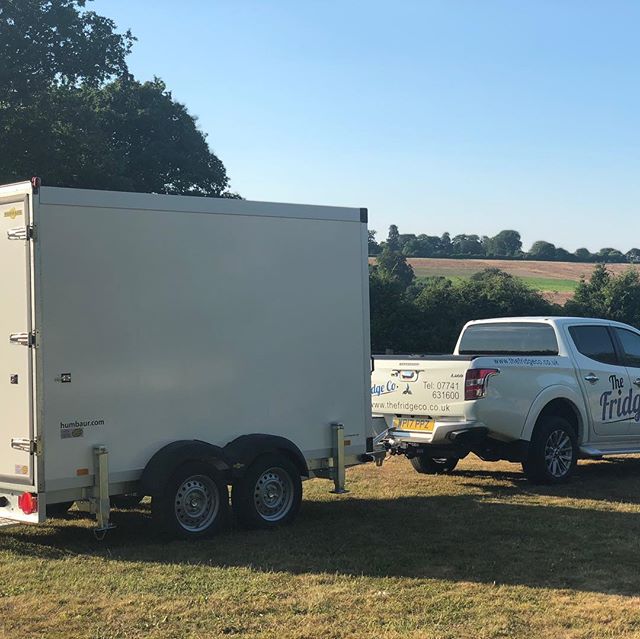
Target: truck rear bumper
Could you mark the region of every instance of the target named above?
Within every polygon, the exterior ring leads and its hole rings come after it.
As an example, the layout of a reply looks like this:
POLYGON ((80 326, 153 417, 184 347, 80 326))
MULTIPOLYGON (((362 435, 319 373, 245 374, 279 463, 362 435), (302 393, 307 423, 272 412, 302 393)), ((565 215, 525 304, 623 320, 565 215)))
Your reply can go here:
POLYGON ((493 461, 504 460, 520 462, 526 458, 528 450, 528 442, 521 440, 506 442, 494 439, 490 436, 488 427, 478 424, 470 425, 468 421, 458 423, 447 423, 447 428, 445 432, 434 432, 432 437, 424 437, 430 433, 389 430, 384 442, 387 447, 393 452, 406 455, 410 457, 421 454, 425 454, 434 457, 446 457, 463 458, 472 452, 485 461, 493 461))
POLYGON ((404 430, 391 428, 388 430, 387 439, 392 439, 399 442, 422 444, 444 445, 453 443, 454 441, 471 437, 484 438, 487 434, 489 429, 479 422, 459 421, 436 421, 432 431, 404 430))

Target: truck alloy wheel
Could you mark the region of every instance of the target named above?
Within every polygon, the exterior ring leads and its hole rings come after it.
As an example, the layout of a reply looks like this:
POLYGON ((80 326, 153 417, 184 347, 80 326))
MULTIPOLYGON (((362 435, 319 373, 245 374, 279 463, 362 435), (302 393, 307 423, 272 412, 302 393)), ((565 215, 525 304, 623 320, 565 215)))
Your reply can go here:
POLYGON ((552 431, 547 439, 545 446, 545 460, 548 471, 554 477, 561 478, 569 472, 574 455, 571 441, 567 433, 561 429, 552 431))
POLYGON ((243 478, 234 483, 232 494, 232 504, 239 521, 247 527, 256 528, 269 528, 292 521, 299 509, 302 495, 300 472, 291 461, 281 454, 265 454, 253 462, 243 478))
POLYGON ((425 474, 447 474, 452 472, 455 468, 459 460, 455 457, 445 458, 435 458, 424 454, 420 454, 410 459, 412 466, 418 473, 425 474))
POLYGON ((224 524, 228 509, 228 491, 225 483, 216 469, 200 462, 188 462, 177 469, 167 483, 164 492, 152 500, 152 512, 164 531, 170 535, 186 538, 194 538, 212 535, 224 524))
POLYGON ((571 424, 564 417, 550 416, 541 419, 534 429, 527 458, 523 463, 523 469, 528 478, 535 483, 561 483, 568 480, 573 472, 577 461, 578 451, 576 434, 571 424))

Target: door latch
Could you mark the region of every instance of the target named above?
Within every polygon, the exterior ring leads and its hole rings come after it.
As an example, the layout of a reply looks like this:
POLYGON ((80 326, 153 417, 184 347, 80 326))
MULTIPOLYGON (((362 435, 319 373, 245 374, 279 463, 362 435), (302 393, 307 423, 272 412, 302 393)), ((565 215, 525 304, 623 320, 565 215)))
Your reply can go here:
POLYGON ((7 230, 7 238, 10 240, 20 240, 24 241, 34 239, 34 227, 30 225, 25 227, 19 227, 7 230))
POLYGON ((37 441, 31 439, 25 438, 11 438, 11 448, 32 454, 38 454, 38 448, 37 441))
POLYGON ((23 332, 19 333, 9 334, 9 343, 14 344, 21 345, 31 347, 35 346, 35 332, 23 332))

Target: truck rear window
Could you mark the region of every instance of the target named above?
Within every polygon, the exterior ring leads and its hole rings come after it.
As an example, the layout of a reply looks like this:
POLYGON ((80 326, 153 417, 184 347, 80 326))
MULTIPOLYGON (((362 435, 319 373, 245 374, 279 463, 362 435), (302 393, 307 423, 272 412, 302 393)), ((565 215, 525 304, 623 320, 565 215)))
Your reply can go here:
POLYGON ((558 355, 558 346, 556 336, 552 327, 547 323, 510 323, 478 324, 469 326, 463 333, 458 354, 465 355, 521 354, 538 355, 558 355))

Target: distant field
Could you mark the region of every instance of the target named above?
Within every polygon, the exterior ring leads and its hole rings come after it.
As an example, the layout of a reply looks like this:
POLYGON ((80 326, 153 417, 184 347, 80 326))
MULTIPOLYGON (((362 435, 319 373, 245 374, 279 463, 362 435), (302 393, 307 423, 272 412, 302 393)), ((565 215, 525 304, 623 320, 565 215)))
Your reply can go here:
MULTIPOLYGON (((442 276, 455 280, 468 278, 473 274, 487 268, 498 268, 522 279, 531 287, 545 294, 547 298, 556 303, 562 304, 571 297, 581 277, 588 278, 595 267, 595 264, 561 262, 496 260, 476 259, 465 260, 430 258, 409 258, 408 261, 412 266, 417 277, 442 276)), ((607 266, 613 273, 620 273, 629 268, 640 270, 639 265, 619 264, 612 264, 607 266)))

